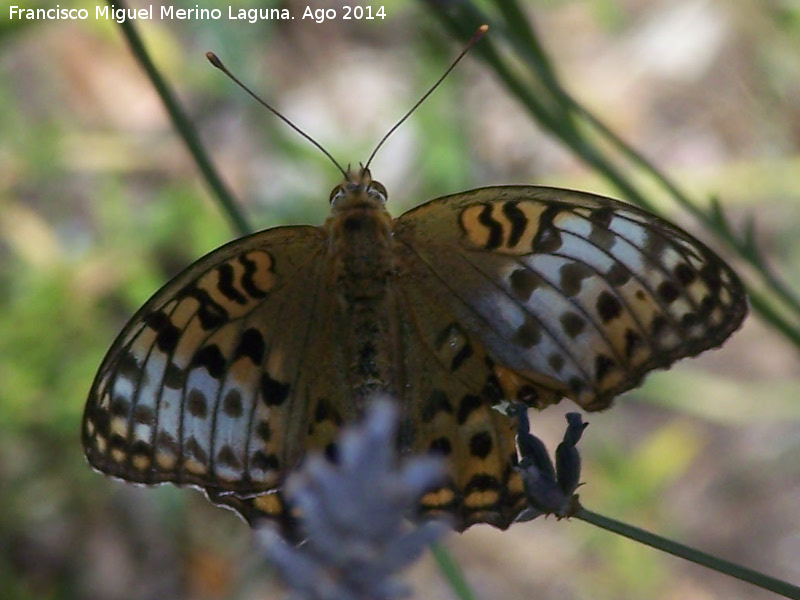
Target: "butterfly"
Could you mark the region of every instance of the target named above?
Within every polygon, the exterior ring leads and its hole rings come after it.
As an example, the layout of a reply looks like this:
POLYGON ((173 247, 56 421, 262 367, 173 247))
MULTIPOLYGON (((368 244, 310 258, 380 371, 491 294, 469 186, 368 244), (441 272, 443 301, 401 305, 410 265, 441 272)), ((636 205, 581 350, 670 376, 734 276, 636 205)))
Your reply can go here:
POLYGON ((420 499, 420 517, 447 514, 458 531, 480 522, 505 529, 526 506, 523 484, 517 470, 516 419, 492 408, 508 399, 540 409, 567 397, 589 411, 607 408, 616 396, 639 385, 645 374, 721 344, 741 323, 748 311, 743 285, 729 266, 698 240, 676 226, 635 206, 592 194, 538 186, 485 187, 431 200, 393 219, 386 210, 387 190, 365 168, 349 173, 330 195, 331 213, 322 226, 283 226, 248 235, 212 251, 172 279, 133 316, 109 349, 91 388, 83 419, 82 440, 90 465, 108 475, 147 485, 165 482, 202 487, 213 502, 235 509, 253 525, 266 517, 290 527, 295 517, 281 490, 284 480, 312 450, 336 460, 338 430, 357 419, 375 396, 388 395, 400 405, 402 417, 397 443, 403 453, 436 453, 447 458, 449 480, 420 499))

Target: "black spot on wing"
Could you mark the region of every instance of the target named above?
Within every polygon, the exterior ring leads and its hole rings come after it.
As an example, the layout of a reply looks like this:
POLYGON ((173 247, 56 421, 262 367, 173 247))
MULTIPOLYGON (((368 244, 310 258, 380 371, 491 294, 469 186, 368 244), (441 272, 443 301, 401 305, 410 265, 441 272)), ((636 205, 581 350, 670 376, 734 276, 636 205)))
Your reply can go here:
POLYGON ((606 207, 596 208, 590 214, 590 220, 595 224, 603 228, 608 228, 614 214, 614 209, 607 206, 606 207))
POLYGON ((509 276, 509 280, 511 284, 511 290, 515 298, 523 302, 527 302, 531 296, 532 292, 542 284, 543 280, 539 275, 523 267, 514 270, 509 276))
POLYGON ((454 346, 459 345, 457 352, 452 356, 451 363, 449 367, 451 372, 455 371, 469 358, 475 353, 465 331, 457 323, 452 322, 440 331, 435 341, 435 347, 439 352, 452 350, 454 346))
POLYGON ((216 462, 220 464, 233 469, 237 469, 241 468, 241 463, 231 446, 226 444, 219 451, 216 458, 216 462))
POLYGON ((512 339, 514 343, 525 348, 531 348, 540 342, 542 335, 541 325, 538 320, 530 315, 526 315, 525 320, 517 329, 512 339))
POLYGON ((472 394, 466 394, 462 399, 459 405, 457 413, 457 420, 460 425, 464 424, 467 420, 472 412, 480 408, 482 404, 481 398, 479 396, 472 394))
POLYGON ((143 440, 135 440, 130 447, 130 454, 132 459, 150 459, 153 454, 153 449, 151 445, 143 440))
MULTIPOLYGON (((493 405, 504 399, 504 393, 496 375, 492 373, 487 379, 481 391, 481 396, 484 402, 493 405)), ((487 366, 491 369, 493 369, 493 363, 487 358, 487 366)))
POLYGON ((262 450, 257 450, 253 456, 251 462, 252 467, 264 472, 273 471, 278 471, 280 468, 280 462, 278 458, 275 454, 267 453, 262 450))
POLYGON ((621 262, 615 262, 606 274, 606 278, 611 285, 616 287, 620 287, 626 284, 632 277, 631 271, 621 262))
POLYGON ((607 323, 617 318, 622 312, 622 305, 616 297, 607 291, 603 291, 598 297, 596 305, 597 311, 604 323, 607 323))
POLYGON ((706 319, 717 305, 714 297, 710 295, 706 295, 702 300, 698 309, 698 316, 703 319, 706 319))
POLYGON ((563 329, 568 336, 574 338, 581 334, 584 330, 587 322, 579 314, 572 312, 565 312, 560 319, 563 329))
POLYGON ((241 393, 235 389, 231 389, 226 394, 223 400, 223 411, 228 417, 235 418, 240 418, 243 414, 243 403, 241 393))
POLYGON ((280 382, 270 377, 267 373, 263 373, 261 377, 260 386, 263 401, 269 406, 280 406, 287 399, 290 387, 289 384, 280 382))
POLYGON ((598 354, 595 360, 595 378, 598 383, 600 383, 616 365, 615 361, 606 355, 598 354))
POLYGON ((539 219, 537 233, 534 237, 532 244, 532 251, 539 253, 551 253, 555 252, 561 247, 562 243, 561 233, 554 224, 554 219, 562 209, 561 204, 556 204, 543 211, 539 219))
POLYGON ((172 324, 168 316, 161 312, 157 311, 145 316, 144 321, 147 326, 158 332, 170 324, 172 324))
POLYGON ((642 344, 643 340, 639 333, 631 329, 627 329, 625 333, 625 357, 630 358, 637 347, 642 344))
POLYGON ((674 302, 678 298, 680 293, 678 289, 672 282, 668 281, 664 281, 660 283, 657 289, 657 293, 662 300, 668 304, 674 302))
POLYGON ((703 280, 709 288, 712 294, 718 295, 722 287, 722 282, 720 277, 720 273, 717 267, 710 263, 706 263, 701 269, 700 274, 703 280))
POLYGON ((434 420, 437 415, 442 412, 450 414, 453 412, 452 406, 446 393, 440 389, 434 389, 421 407, 421 418, 425 423, 429 423, 434 420))
POLYGON ((548 365, 556 372, 560 372, 566 362, 563 356, 559 354, 553 353, 548 358, 548 365))
POLYGON ((479 458, 484 459, 491 453, 493 446, 492 440, 490 434, 485 431, 474 434, 470 439, 469 446, 471 455, 479 458))
POLYGON ((560 281, 559 284, 560 290, 568 297, 573 297, 580 293, 583 280, 593 276, 595 274, 593 270, 585 264, 578 262, 565 263, 560 267, 559 272, 560 281))
POLYGON ((452 447, 451 443, 449 439, 445 437, 440 437, 431 441, 429 447, 429 451, 433 454, 438 454, 442 455, 447 456, 452 453, 452 447))
POLYGON ((111 401, 109 407, 109 414, 115 417, 127 417, 130 412, 130 403, 126 397, 122 396, 115 396, 111 401))
POLYGON ((249 328, 242 333, 239 343, 234 354, 234 360, 243 357, 248 357, 255 365, 259 365, 262 361, 265 353, 265 345, 263 337, 259 330, 254 328, 249 328))
POLYGON ((674 274, 677 279, 683 286, 687 286, 695 280, 696 276, 696 272, 689 266, 685 263, 678 263, 674 269, 674 274))
POLYGON ((577 396, 586 389, 587 386, 584 380, 577 376, 574 376, 569 378, 568 382, 567 382, 571 392, 577 396))
POLYGON ((650 324, 652 337, 656 338, 663 333, 663 332, 669 325, 668 320, 662 315, 656 315, 653 319, 650 324))
POLYGON ((314 413, 314 421, 318 423, 329 421, 338 426, 342 426, 344 420, 341 414, 329 400, 325 398, 320 398, 317 403, 314 413))
POLYGON ((256 427, 256 434, 264 443, 268 443, 272 438, 272 430, 270 425, 268 421, 264 420, 260 420, 256 427))
POLYGON ((157 433, 155 445, 157 450, 161 450, 176 456, 180 454, 180 446, 174 437, 161 428, 157 433))
POLYGON ((156 339, 156 344, 159 349, 167 354, 171 354, 174 350, 179 340, 181 331, 178 327, 173 324, 168 316, 160 312, 155 312, 146 316, 144 320, 146 325, 157 332, 156 339))
POLYGON ((137 405, 134 410, 132 415, 134 422, 146 425, 155 426, 156 424, 156 416, 154 411, 150 406, 142 405, 137 405))
POLYGON ((186 441, 185 446, 186 454, 190 457, 204 465, 208 464, 208 455, 196 438, 193 436, 186 441))
POLYGON ((453 358, 451 362, 450 368, 451 372, 456 371, 469 357, 473 355, 473 350, 471 345, 467 339, 465 342, 453 358))
POLYGON ((323 448, 323 453, 326 459, 330 462, 334 464, 338 464, 340 456, 339 455, 339 450, 337 444, 334 442, 330 442, 323 448))
POLYGON ((166 367, 166 368, 163 380, 163 385, 171 390, 180 389, 184 386, 186 375, 185 371, 181 369, 173 362, 169 362, 166 367))
POLYGON ((518 388, 516 399, 530 406, 535 406, 540 398, 540 393, 538 389, 532 385, 528 384, 523 384, 518 388))
POLYGON ((203 347, 197 351, 192 360, 190 368, 206 368, 210 376, 216 379, 220 379, 224 373, 226 365, 225 358, 217 345, 213 344, 203 347))
POLYGON ((129 381, 134 382, 138 381, 141 371, 141 367, 135 356, 129 351, 125 351, 120 357, 116 369, 118 374, 129 381))
POLYGON ((207 402, 205 397, 198 389, 192 389, 187 396, 186 407, 190 415, 199 419, 205 419, 207 416, 207 402))
POLYGON ((595 224, 593 224, 588 238, 591 243, 604 250, 610 253, 616 243, 617 237, 612 231, 602 226, 595 224))
POLYGON ((477 474, 471 478, 465 488, 465 493, 468 494, 474 492, 482 492, 500 489, 501 485, 497 478, 488 474, 477 474))

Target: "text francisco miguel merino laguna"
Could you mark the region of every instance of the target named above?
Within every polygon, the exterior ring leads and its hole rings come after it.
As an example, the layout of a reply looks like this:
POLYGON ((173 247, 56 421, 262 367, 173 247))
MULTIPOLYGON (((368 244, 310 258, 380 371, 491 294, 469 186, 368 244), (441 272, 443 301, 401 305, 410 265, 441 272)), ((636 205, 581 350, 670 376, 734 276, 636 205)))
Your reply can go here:
MULTIPOLYGON (((114 20, 121 23, 129 19, 151 20, 157 18, 164 20, 218 20, 225 16, 230 20, 246 20, 252 23, 261 20, 285 20, 295 18, 287 8, 273 8, 247 9, 228 6, 227 11, 217 8, 202 8, 197 4, 192 8, 179 8, 172 5, 158 5, 155 11, 152 4, 144 8, 120 8, 113 5, 104 4, 95 6, 94 19, 114 20)), ((10 5, 9 19, 14 20, 85 20, 90 18, 91 11, 85 8, 65 8, 57 4, 54 8, 28 8, 10 5)), ((361 6, 355 7, 343 6, 344 11, 340 16, 335 9, 315 9, 305 6, 301 19, 311 19, 318 22, 339 17, 346 19, 385 19, 384 7, 361 6)))

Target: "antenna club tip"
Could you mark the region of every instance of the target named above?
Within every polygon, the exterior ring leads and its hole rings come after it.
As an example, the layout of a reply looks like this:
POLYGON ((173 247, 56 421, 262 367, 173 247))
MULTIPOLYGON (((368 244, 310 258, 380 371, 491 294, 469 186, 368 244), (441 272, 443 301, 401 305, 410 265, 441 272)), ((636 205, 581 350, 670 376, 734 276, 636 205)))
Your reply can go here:
POLYGON ((479 27, 478 27, 470 40, 467 45, 468 48, 472 46, 482 39, 484 35, 488 32, 489 28, 489 24, 483 24, 479 27))
POLYGON ((219 69, 223 69, 224 68, 219 58, 214 53, 209 51, 205 53, 206 57, 213 66, 219 69))

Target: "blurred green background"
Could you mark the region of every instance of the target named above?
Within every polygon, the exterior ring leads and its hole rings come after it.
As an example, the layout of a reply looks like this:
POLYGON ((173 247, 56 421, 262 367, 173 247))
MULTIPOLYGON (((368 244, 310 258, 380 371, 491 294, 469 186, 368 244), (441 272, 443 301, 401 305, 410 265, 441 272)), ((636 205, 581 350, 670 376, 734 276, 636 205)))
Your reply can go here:
MULTIPOLYGON (((134 310, 174 273, 234 235, 113 21, 9 21, 9 1, 0 6, 0 597, 11 599, 283 598, 285 594, 254 552, 246 525, 190 489, 136 488, 93 474, 82 458, 78 432, 84 400, 103 353, 134 310)), ((570 92, 698 199, 718 196, 732 222, 740 227, 753 214, 761 251, 794 292, 800 287, 800 8, 792 1, 660 0, 549 1, 521 3, 570 92)), ((434 13, 460 2, 417 3, 386 0, 384 20, 312 22, 300 19, 305 3, 240 0, 234 7, 289 7, 297 19, 289 21, 141 21, 136 23, 157 64, 176 91, 222 175, 257 228, 289 223, 322 223, 329 192, 341 177, 325 158, 209 66, 202 53, 213 49, 230 68, 345 163, 363 161, 379 138, 445 68, 458 49, 434 13)), ((644 387, 619 399, 610 411, 593 415, 581 446, 585 464, 580 498, 587 507, 800 584, 800 363, 798 349, 753 315, 723 348, 649 377, 644 387)), ((393 215, 430 198, 492 183, 538 183, 618 195, 615 189, 539 128, 474 52, 386 145, 373 163, 372 173, 388 187, 393 215)), ((769 598, 774 596, 574 522, 539 519, 501 532, 482 525, 446 540, 480 597, 506 599, 769 598)), ((419 598, 452 598, 429 556, 407 574, 419 598)), ((534 431, 555 447, 563 429, 566 404, 533 416, 534 431)), ((714 245, 692 220, 655 192, 651 199, 666 215, 714 245)), ((94 11, 95 3, 76 0, 61 5, 94 11)), ((310 0, 311 8, 340 7, 340 2, 310 0)), ((494 40, 504 50, 502 27, 494 40)), ((229 5, 207 0, 202 7, 229 5)))

